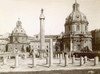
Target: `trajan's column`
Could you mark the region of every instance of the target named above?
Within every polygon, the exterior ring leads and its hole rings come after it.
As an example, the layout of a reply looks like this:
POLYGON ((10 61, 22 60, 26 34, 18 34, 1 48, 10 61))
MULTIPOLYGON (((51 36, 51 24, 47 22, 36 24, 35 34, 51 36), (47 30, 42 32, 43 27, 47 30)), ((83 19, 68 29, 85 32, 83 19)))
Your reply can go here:
POLYGON ((44 22, 45 18, 43 14, 43 9, 41 9, 40 20, 40 56, 42 59, 43 55, 43 51, 45 51, 45 29, 44 22))

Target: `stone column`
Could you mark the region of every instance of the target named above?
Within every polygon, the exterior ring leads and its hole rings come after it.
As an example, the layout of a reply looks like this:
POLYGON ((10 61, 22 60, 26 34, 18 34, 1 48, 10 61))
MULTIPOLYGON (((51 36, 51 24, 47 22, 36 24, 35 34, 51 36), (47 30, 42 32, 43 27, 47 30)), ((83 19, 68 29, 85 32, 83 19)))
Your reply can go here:
POLYGON ((23 59, 26 59, 26 54, 24 52, 23 56, 23 59))
POLYGON ((52 47, 53 43, 52 39, 50 39, 50 43, 49 56, 49 67, 51 67, 53 63, 53 45, 52 47))
POLYGON ((83 64, 83 57, 81 55, 80 60, 80 66, 84 65, 83 64))
MULTIPOLYGON (((40 50, 45 50, 45 33, 44 22, 45 18, 43 14, 43 9, 41 9, 40 20, 40 50)), ((40 57, 43 58, 43 52, 40 52, 40 57)))
POLYGON ((84 59, 84 63, 87 63, 87 56, 85 56, 84 59))
POLYGON ((68 66, 68 54, 65 54, 65 66, 68 66))
POLYGON ((70 60, 71 58, 71 54, 73 49, 72 48, 73 44, 72 43, 72 38, 70 36, 70 60))
POLYGON ((49 60, 47 55, 46 60, 46 64, 48 64, 49 60))
POLYGON ((35 59, 35 53, 33 53, 32 56, 32 67, 35 67, 36 66, 35 59))
POLYGON ((72 64, 76 63, 75 62, 75 55, 73 55, 72 60, 72 64))
POLYGON ((65 43, 64 46, 64 51, 66 51, 65 47, 65 43))
POLYGON ((62 58, 64 59, 64 51, 62 54, 62 58))
POLYGON ((60 54, 58 52, 58 60, 60 58, 60 54))
POLYGON ((65 57, 66 45, 64 43, 64 47, 63 58, 65 58, 65 57))
POLYGON ((5 56, 3 56, 3 64, 6 64, 7 62, 7 57, 5 56))
POLYGON ((23 54, 25 55, 25 60, 27 58, 27 54, 23 54))
POLYGON ((16 52, 15 59, 15 67, 18 67, 18 54, 16 52))
POLYGON ((98 65, 99 59, 97 55, 94 59, 94 66, 98 65))
POLYGON ((57 54, 56 52, 55 56, 56 60, 58 58, 57 54))
POLYGON ((62 58, 62 54, 60 54, 59 60, 59 64, 61 64, 62 58))

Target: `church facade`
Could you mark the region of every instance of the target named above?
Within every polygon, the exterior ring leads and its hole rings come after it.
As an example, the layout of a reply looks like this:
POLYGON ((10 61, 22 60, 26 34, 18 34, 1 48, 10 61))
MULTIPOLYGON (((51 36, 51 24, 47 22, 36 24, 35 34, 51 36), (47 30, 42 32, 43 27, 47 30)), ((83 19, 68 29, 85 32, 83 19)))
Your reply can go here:
MULTIPOLYGON (((35 51, 37 54, 39 49, 40 51, 40 34, 37 34, 33 36, 28 36, 25 31, 22 27, 22 23, 19 18, 17 22, 16 21, 16 26, 12 32, 11 35, 10 33, 8 37, 9 41, 5 44, 5 46, 2 42, 2 46, 0 44, 0 48, 1 47, 2 47, 3 48, 2 49, 0 49, 1 52, 1 50, 5 51, 10 52, 15 52, 13 53, 18 52, 32 52, 30 51, 35 50, 35 51), (3 46, 3 44, 4 46, 4 49, 3 46)), ((53 45, 56 45, 55 44, 57 35, 45 35, 45 47, 44 45, 45 50, 49 50, 49 47, 50 39, 53 39, 53 45)), ((0 39, 1 41, 1 37, 0 39)), ((7 41, 6 39, 5 41, 7 41)), ((54 47, 56 46, 52 46, 54 47)))
POLYGON ((10 39, 9 43, 7 44, 8 50, 6 51, 12 52, 21 51, 25 52, 30 50, 29 49, 28 36, 27 36, 25 31, 22 27, 22 23, 19 19, 16 23, 16 26, 9 37, 10 39))
POLYGON ((57 38, 57 43, 55 44, 59 46, 58 47, 57 49, 61 48, 60 49, 60 51, 69 52, 80 52, 84 51, 82 52, 92 51, 92 36, 90 32, 88 30, 88 24, 89 24, 87 19, 85 15, 81 12, 80 13, 79 6, 79 5, 76 1, 73 5, 73 10, 71 14, 67 17, 64 25, 65 29, 65 32, 60 34, 62 35, 61 36, 57 38))

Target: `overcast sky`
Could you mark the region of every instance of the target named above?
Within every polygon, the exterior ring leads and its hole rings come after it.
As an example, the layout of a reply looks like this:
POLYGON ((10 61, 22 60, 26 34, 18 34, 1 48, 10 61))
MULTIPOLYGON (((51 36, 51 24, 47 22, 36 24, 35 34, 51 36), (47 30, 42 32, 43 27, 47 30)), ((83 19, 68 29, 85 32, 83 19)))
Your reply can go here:
MULTIPOLYGON (((3 34, 7 32, 11 33, 14 28, 15 28, 17 20, 18 20, 19 17, 22 22, 22 26, 25 30, 26 32, 29 36, 33 36, 34 34, 38 34, 40 30, 40 22, 39 17, 41 12, 41 8, 45 9, 44 10, 45 20, 45 34, 50 34, 51 36, 51 34, 55 35, 56 33, 56 35, 62 33, 60 32, 64 32, 64 27, 65 19, 72 11, 72 6, 75 1, 76 0, 0 0, 0 34, 3 34)), ((79 10, 80 8, 80 11, 86 15, 89 22, 89 31, 95 29, 100 29, 100 0, 77 0, 77 1, 80 5, 79 10)))

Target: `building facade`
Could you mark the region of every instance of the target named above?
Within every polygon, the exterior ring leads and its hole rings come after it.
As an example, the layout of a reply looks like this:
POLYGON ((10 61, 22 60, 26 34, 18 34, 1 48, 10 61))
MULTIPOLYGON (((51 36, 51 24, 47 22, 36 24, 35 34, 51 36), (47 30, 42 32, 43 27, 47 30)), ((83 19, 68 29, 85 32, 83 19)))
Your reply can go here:
MULTIPOLYGON (((40 40, 40 34, 37 34, 33 36, 28 36, 25 31, 22 27, 22 22, 20 20, 19 18, 17 22, 16 21, 16 26, 12 32, 13 33, 9 34, 10 35, 5 38, 3 37, 0 38, 0 51, 6 52, 4 51, 10 52, 14 52, 15 54, 16 50, 18 52, 31 52, 32 50, 36 50, 35 51, 37 54, 39 49, 40 51, 40 45, 41 47, 40 42, 41 38, 40 40)), ((45 50, 49 50, 49 47, 50 39, 53 39, 53 47, 56 47, 54 46, 56 42, 56 39, 57 35, 44 35, 45 39, 44 42, 45 40, 44 48, 45 50)))
POLYGON ((25 31, 22 27, 22 23, 19 19, 16 23, 16 26, 9 37, 9 43, 7 43, 6 48, 7 48, 6 50, 10 52, 17 52, 15 51, 24 52, 30 52, 30 51, 35 49, 36 50, 45 49, 43 50, 48 50, 49 48, 49 39, 52 38, 53 40, 53 44, 54 52, 58 51, 61 52, 59 51, 68 52, 81 52, 81 51, 85 52, 92 51, 92 36, 90 32, 88 30, 88 24, 89 24, 87 19, 85 15, 81 12, 80 13, 79 6, 79 5, 76 1, 73 5, 73 10, 71 14, 67 17, 64 25, 65 29, 65 30, 64 34, 63 32, 59 35, 54 35, 56 36, 50 35, 45 35, 44 28, 44 20, 45 18, 43 14, 43 9, 41 10, 40 21, 40 32, 41 30, 40 34, 36 35, 33 37, 31 37, 27 36, 26 32, 25 31), (56 39, 57 37, 57 41, 56 39))
MULTIPOLYGON (((35 50, 35 51, 39 56, 38 52, 40 51, 40 34, 36 34, 36 35, 33 36, 35 37, 29 38, 30 40, 29 39, 30 43, 30 46, 31 50, 35 50)), ((45 35, 45 42, 44 47, 45 51, 49 51, 50 47, 49 48, 50 44, 50 39, 54 40, 53 41, 53 52, 55 52, 56 37, 59 35, 45 35)))
POLYGON ((0 35, 0 52, 6 52, 7 51, 6 48, 7 50, 7 45, 9 42, 9 37, 8 39, 9 34, 3 34, 5 35, 0 35))
POLYGON ((10 41, 7 46, 8 46, 8 51, 10 52, 14 52, 18 51, 21 52, 19 51, 26 52, 27 51, 28 53, 29 49, 28 36, 27 36, 25 31, 22 27, 22 22, 18 19, 17 23, 16 21, 16 26, 9 37, 10 39, 10 41))
POLYGON ((93 39, 92 37, 92 47, 93 51, 100 51, 100 29, 96 29, 96 30, 91 31, 93 39))
POLYGON ((64 33, 62 32, 60 36, 60 37, 57 38, 57 43, 55 44, 59 46, 57 47, 58 51, 63 51, 68 53, 69 52, 77 52, 86 51, 84 52, 92 51, 92 37, 90 32, 88 32, 88 24, 89 24, 86 17, 83 13, 81 13, 79 9, 79 5, 76 1, 73 5, 73 11, 72 12, 66 19, 64 27, 65 27, 65 32, 64 33))

